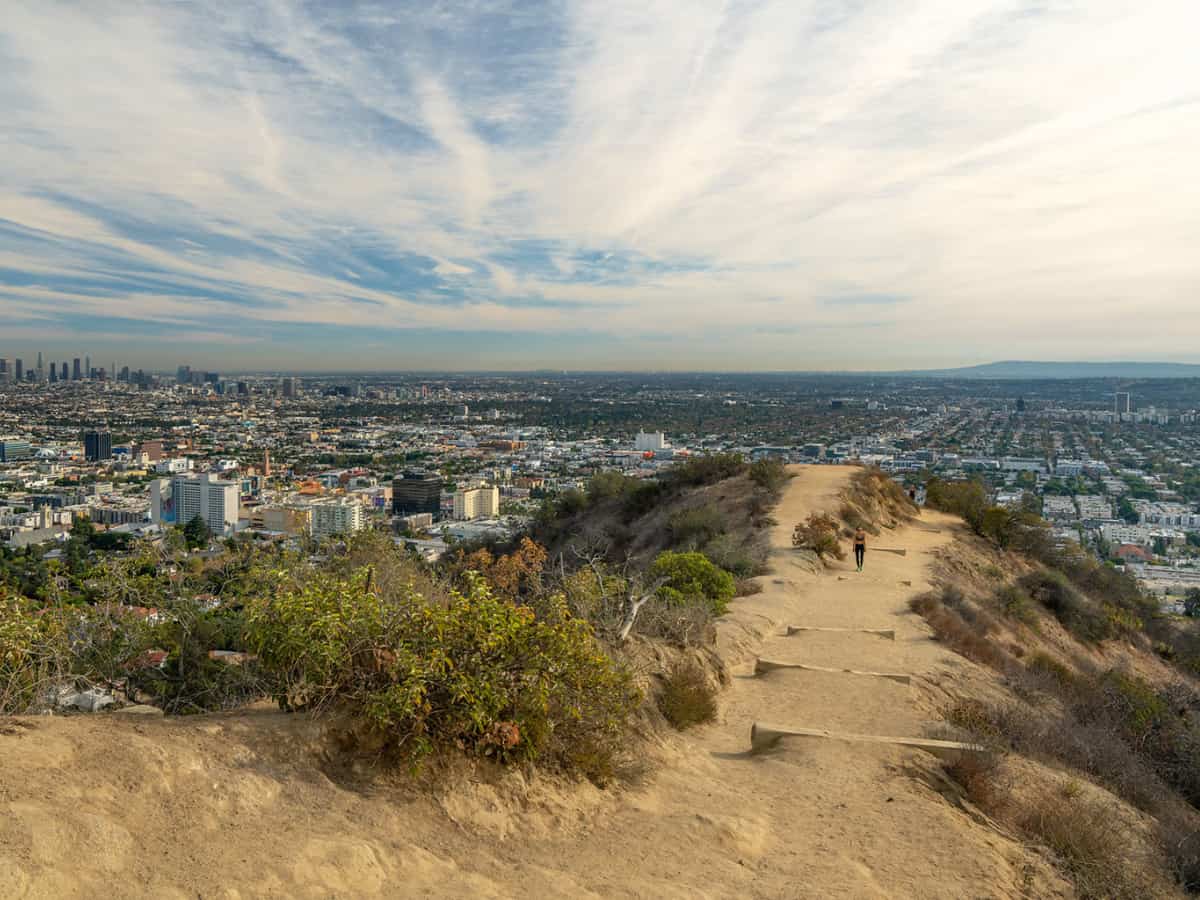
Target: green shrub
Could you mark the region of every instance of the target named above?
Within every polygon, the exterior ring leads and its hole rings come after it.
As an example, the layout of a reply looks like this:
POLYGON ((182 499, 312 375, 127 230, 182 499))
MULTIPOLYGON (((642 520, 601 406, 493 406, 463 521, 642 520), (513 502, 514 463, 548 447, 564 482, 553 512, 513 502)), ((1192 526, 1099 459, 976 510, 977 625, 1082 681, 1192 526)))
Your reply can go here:
POLYGON ((387 603, 368 588, 363 572, 342 580, 319 573, 298 585, 285 585, 276 596, 253 599, 246 608, 250 643, 273 680, 280 704, 288 708, 340 705, 360 717, 397 752, 415 763, 438 747, 458 746, 469 752, 503 759, 538 759, 603 780, 609 777, 632 713, 640 699, 629 672, 604 654, 587 623, 570 615, 561 600, 551 614, 539 619, 530 609, 498 600, 481 579, 473 579, 466 593, 453 592, 446 604, 431 603, 415 592, 387 603))
POLYGON ((23 600, 6 596, 0 586, 0 715, 17 715, 35 711, 41 704, 43 696, 68 667, 68 637, 64 622, 57 613, 35 614, 32 605, 23 600))
POLYGON ((1076 680, 1075 674, 1071 668, 1054 657, 1042 651, 1038 651, 1029 655, 1025 662, 1026 667, 1030 671, 1050 677, 1059 685, 1064 687, 1073 684, 1076 680))
POLYGON ((1082 640, 1095 642, 1110 638, 1116 633, 1114 624, 1101 608, 1079 592, 1062 572, 1055 570, 1039 570, 1022 578, 1018 584, 1035 600, 1051 611, 1062 625, 1082 640))
POLYGON ((712 720, 716 713, 716 691, 709 681, 700 665, 690 658, 675 663, 664 678, 661 692, 657 698, 657 705, 664 716, 676 729, 680 730, 712 720))
POLYGON ((1000 588, 996 594, 996 600, 1004 615, 1031 627, 1036 627, 1039 619, 1032 599, 1026 591, 1015 585, 1007 585, 1000 588))
POLYGON ((670 516, 667 526, 674 546, 689 545, 693 547, 701 546, 723 531, 724 523, 722 514, 715 506, 705 505, 682 510, 670 516))
POLYGON ((736 538, 728 534, 719 534, 703 546, 703 552, 713 563, 731 573, 738 579, 744 579, 754 574, 758 566, 756 560, 736 538))
POLYGON ((659 554, 650 568, 649 575, 652 579, 663 579, 664 583, 659 590, 659 597, 672 606, 704 606, 712 616, 724 615, 735 592, 735 584, 733 576, 715 565, 703 553, 693 552, 680 553, 668 551, 659 554))
POLYGON ((749 464, 748 473, 750 480, 768 494, 773 496, 780 493, 790 477, 785 464, 778 460, 772 459, 761 459, 749 464))
POLYGON ((985 512, 988 506, 988 496, 984 485, 976 480, 956 482, 946 482, 936 478, 929 480, 926 486, 926 504, 932 508, 959 516, 977 533, 982 533, 985 512))
POLYGON ((707 485, 716 483, 743 473, 748 469, 742 456, 737 453, 717 453, 694 456, 672 466, 663 473, 662 479, 665 484, 673 488, 707 485))

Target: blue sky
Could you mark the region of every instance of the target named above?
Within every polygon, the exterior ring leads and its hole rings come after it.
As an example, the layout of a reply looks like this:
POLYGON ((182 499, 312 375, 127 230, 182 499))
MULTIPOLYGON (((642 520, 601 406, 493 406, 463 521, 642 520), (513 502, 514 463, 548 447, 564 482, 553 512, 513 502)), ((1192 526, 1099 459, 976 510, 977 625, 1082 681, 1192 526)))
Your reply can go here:
POLYGON ((1200 52, 1200 5, 1192 0, 547 0, 142 3, 9 0, 0 33, 0 356, 115 359, 142 367, 455 368, 833 369, 927 367, 1007 358, 1200 360, 1200 52))

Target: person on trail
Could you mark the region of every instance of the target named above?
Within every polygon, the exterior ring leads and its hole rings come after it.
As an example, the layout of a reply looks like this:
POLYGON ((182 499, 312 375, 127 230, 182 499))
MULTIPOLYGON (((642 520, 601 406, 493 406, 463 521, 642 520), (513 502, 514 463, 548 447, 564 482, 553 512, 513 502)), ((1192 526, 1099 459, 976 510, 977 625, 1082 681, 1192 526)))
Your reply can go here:
POLYGON ((854 550, 857 569, 859 572, 863 571, 864 560, 865 556, 866 532, 861 526, 856 531, 854 537, 854 550))

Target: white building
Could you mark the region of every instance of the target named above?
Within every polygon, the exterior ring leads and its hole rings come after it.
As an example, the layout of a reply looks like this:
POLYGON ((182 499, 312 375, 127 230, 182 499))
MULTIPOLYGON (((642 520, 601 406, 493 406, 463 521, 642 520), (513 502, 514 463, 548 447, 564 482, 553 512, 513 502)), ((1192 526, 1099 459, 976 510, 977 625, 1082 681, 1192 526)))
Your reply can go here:
POLYGON ((312 536, 318 540, 335 535, 350 535, 362 529, 365 524, 363 509, 358 502, 342 498, 317 501, 311 505, 311 522, 312 536))
POLYGON ((639 431, 635 439, 635 450, 644 452, 648 451, 655 452, 661 451, 667 449, 671 445, 666 441, 664 432, 658 432, 648 433, 639 431))
MULTIPOLYGON (((218 480, 207 473, 197 474, 179 474, 170 480, 170 507, 174 512, 174 522, 182 527, 199 515, 213 534, 227 535, 233 532, 237 525, 239 513, 239 485, 235 482, 218 480)), ((156 517, 156 521, 162 522, 167 505, 163 497, 163 485, 161 481, 152 484, 152 512, 156 517)))
POLYGON ((453 515, 456 520, 470 520, 484 518, 493 518, 499 515, 500 500, 499 489, 494 486, 479 486, 457 491, 454 495, 453 515))

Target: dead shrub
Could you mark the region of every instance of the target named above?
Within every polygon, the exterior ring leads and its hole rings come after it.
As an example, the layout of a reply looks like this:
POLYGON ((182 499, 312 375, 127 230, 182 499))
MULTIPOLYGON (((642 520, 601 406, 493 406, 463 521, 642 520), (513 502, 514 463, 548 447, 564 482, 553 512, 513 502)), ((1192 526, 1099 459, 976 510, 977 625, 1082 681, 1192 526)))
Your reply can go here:
POLYGON ((657 706, 666 719, 677 729, 682 731, 694 725, 710 721, 716 716, 716 692, 703 669, 694 659, 684 659, 675 663, 664 677, 662 689, 657 698, 657 706))
POLYGON ((1061 860, 1075 885, 1081 900, 1140 900, 1146 896, 1146 873, 1129 859, 1129 839, 1108 804, 1088 798, 1078 791, 1060 790, 1042 793, 1030 801, 1019 816, 1016 825, 1052 850, 1061 860))
POLYGON ((937 594, 927 593, 913 598, 909 604, 910 609, 923 617, 934 633, 936 639, 967 658, 1003 672, 1008 671, 1017 665, 1009 653, 987 637, 994 624, 990 618, 976 615, 973 623, 968 621, 960 610, 945 606, 937 594))
POLYGON ((735 597, 742 597, 751 596, 762 592, 763 588, 762 584, 758 581, 752 578, 738 579, 735 583, 735 597))
POLYGON ((1075 683, 1076 677, 1074 671, 1064 663, 1043 651, 1038 651, 1031 654, 1025 664, 1029 671, 1049 677, 1061 687, 1070 687, 1075 683))
POLYGON ((1000 753, 965 753, 952 763, 948 764, 945 769, 947 775, 962 788, 967 799, 978 808, 993 815, 1003 804, 1005 793, 1004 786, 1000 783, 999 774, 1002 758, 1000 753))

